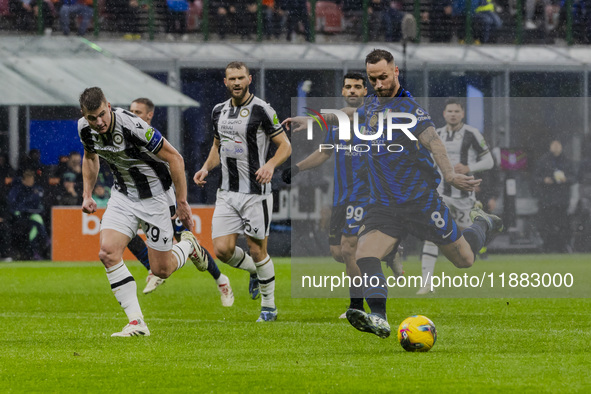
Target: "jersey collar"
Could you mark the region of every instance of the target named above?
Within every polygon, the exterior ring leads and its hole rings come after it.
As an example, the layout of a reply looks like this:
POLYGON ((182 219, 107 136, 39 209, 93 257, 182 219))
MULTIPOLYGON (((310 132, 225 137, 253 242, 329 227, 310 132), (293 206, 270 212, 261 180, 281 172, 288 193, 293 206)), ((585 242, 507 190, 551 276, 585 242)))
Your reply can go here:
POLYGON ((115 112, 111 110, 111 123, 107 131, 107 133, 111 133, 114 131, 116 122, 115 112))
MULTIPOLYGON (((237 106, 236 107, 240 107, 247 106, 253 100, 254 96, 254 94, 249 92, 250 96, 249 97, 246 101, 241 104, 237 106)), ((232 98, 230 98, 230 105, 231 107, 235 107, 234 105, 233 102, 232 98)))

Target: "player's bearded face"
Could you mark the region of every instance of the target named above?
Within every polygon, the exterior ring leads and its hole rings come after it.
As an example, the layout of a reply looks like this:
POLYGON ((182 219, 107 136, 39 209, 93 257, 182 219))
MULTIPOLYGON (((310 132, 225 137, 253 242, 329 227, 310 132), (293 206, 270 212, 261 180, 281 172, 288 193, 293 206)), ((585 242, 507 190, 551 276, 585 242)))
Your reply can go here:
POLYGON ((348 78, 344 80, 344 85, 342 90, 342 94, 346 101, 348 106, 355 107, 359 107, 363 101, 363 97, 367 95, 367 88, 363 84, 363 80, 357 80, 348 78))
POLYGON ((230 69, 226 70, 226 78, 223 80, 230 94, 233 99, 240 103, 244 98, 249 91, 248 88, 252 79, 245 68, 241 68, 239 69, 230 69))
POLYGON ((398 77, 399 73, 398 69, 393 63, 389 63, 384 60, 382 60, 375 64, 367 63, 366 66, 366 70, 368 78, 378 97, 393 97, 396 93, 399 87, 398 77))
POLYGON ((106 133, 110 126, 112 118, 111 107, 109 103, 102 103, 100 107, 93 111, 83 110, 83 114, 92 129, 100 133, 106 133))

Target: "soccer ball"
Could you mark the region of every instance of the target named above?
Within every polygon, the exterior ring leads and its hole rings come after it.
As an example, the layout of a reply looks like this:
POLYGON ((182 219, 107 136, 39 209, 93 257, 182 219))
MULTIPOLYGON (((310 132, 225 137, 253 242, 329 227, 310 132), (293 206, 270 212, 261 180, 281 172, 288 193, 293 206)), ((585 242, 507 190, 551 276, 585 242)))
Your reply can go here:
POLYGON ((401 345, 406 351, 413 352, 425 352, 431 350, 437 339, 437 334, 436 329, 432 321, 426 317, 421 315, 415 315, 405 319, 399 326, 397 336, 401 345))

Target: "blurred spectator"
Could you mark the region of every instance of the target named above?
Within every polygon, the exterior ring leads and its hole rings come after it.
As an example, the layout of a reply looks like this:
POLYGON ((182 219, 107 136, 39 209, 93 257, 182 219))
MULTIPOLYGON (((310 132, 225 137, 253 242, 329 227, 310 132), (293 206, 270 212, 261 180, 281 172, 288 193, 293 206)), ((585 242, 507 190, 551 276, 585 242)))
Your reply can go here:
POLYGON ((544 243, 545 252, 565 252, 570 251, 569 241, 570 237, 569 219, 567 213, 570 200, 570 185, 576 181, 573 165, 563 154, 562 145, 558 140, 553 140, 550 145, 550 150, 539 159, 535 171, 534 178, 538 186, 538 207, 539 231, 544 243))
POLYGON ((306 0, 280 0, 280 8, 285 12, 286 18, 285 27, 286 39, 291 42, 292 38, 292 32, 295 36, 300 30, 300 23, 307 42, 311 40, 310 33, 309 19, 306 0))
MULTIPOLYGON (((496 41, 496 34, 498 30, 502 25, 502 22, 495 10, 495 6, 492 0, 471 0, 472 9, 468 10, 473 16, 472 24, 473 36, 476 42, 487 43, 491 43, 496 41)), ((452 7, 452 14, 457 30, 458 37, 462 42, 465 37, 466 0, 453 0, 452 7)))
POLYGON ((90 0, 62 0, 61 8, 59 13, 60 17, 60 23, 63 34, 67 36, 70 32, 71 14, 82 17, 82 21, 78 27, 78 35, 83 36, 87 30, 94 12, 92 6, 94 1, 90 0))
POLYGON ((282 24, 283 15, 283 11, 278 8, 276 4, 275 0, 262 0, 264 19, 265 19, 264 28, 264 33, 267 39, 269 39, 272 37, 278 39, 280 35, 282 24))
POLYGON ((16 248, 20 258, 40 260, 46 258, 49 240, 43 219, 41 215, 44 208, 42 202, 44 192, 42 188, 36 184, 34 171, 29 170, 24 170, 21 181, 14 184, 8 195, 8 204, 10 209, 13 234, 13 244, 16 248))
POLYGON ((560 10, 560 0, 526 0, 525 5, 525 28, 528 30, 538 29, 538 25, 535 22, 534 16, 537 7, 541 6, 543 10, 543 25, 547 31, 553 30, 557 26, 560 10))
POLYGON ((110 197, 110 194, 103 184, 99 182, 97 182, 93 191, 93 193, 92 197, 96 202, 98 208, 106 208, 110 197))
POLYGON ((55 198, 52 205, 82 205, 82 194, 76 187, 77 175, 71 172, 65 172, 62 176, 60 185, 58 187, 55 193, 55 198))
POLYGON ((0 261, 10 261, 11 228, 10 223, 10 212, 7 197, 13 180, 15 175, 15 172, 8 162, 8 158, 6 154, 0 152, 0 261))
POLYGON ((361 37, 362 28, 363 12, 363 0, 341 0, 340 2, 341 8, 345 17, 347 27, 355 34, 357 38, 361 37))
POLYGON ((404 16, 405 18, 405 13, 401 9, 401 4, 397 1, 391 1, 387 4, 383 14, 383 23, 385 34, 385 41, 390 42, 398 42, 403 38, 402 35, 401 27, 404 16))
POLYGON ((31 149, 26 156, 22 156, 19 162, 19 176, 26 170, 32 170, 38 177, 42 173, 44 169, 44 165, 40 161, 41 154, 39 149, 31 149))
POLYGON ((176 34, 184 41, 188 40, 187 29, 187 13, 189 9, 189 4, 187 0, 167 0, 167 21, 166 30, 168 39, 174 39, 174 35, 176 34))
POLYGON ((106 0, 106 8, 110 14, 114 15, 114 22, 116 31, 125 33, 124 38, 129 39, 139 39, 141 38, 139 25, 141 12, 142 9, 138 0, 106 0))
POLYGON ((0 188, 5 187, 9 187, 11 184, 16 174, 15 170, 11 166, 5 153, 0 153, 0 188))
POLYGON ((449 42, 451 39, 453 34, 452 21, 452 0, 431 0, 429 6, 427 15, 425 15, 429 25, 429 29, 428 33, 430 42, 434 43, 441 42, 449 42))
POLYGON ((369 0, 368 5, 368 26, 369 40, 375 41, 379 40, 385 26, 384 21, 385 16, 386 12, 386 0, 369 0))
POLYGON ((502 25, 502 20, 496 12, 493 0, 474 0, 478 5, 475 11, 473 25, 473 29, 475 33, 475 39, 480 40, 481 43, 492 43, 496 42, 496 33, 502 25))
POLYGON ((243 40, 247 40, 251 39, 251 36, 257 34, 257 11, 258 9, 257 2, 252 0, 235 0, 237 11, 240 16, 237 20, 237 32, 243 40))
POLYGON ((54 171, 54 176, 60 178, 68 169, 68 167, 69 155, 59 155, 58 159, 58 163, 54 171))
POLYGON ((35 18, 34 16, 32 0, 9 0, 9 7, 10 13, 14 16, 15 24, 15 29, 22 32, 33 31, 35 30, 35 18))
POLYGON ((225 38, 227 34, 236 34, 236 26, 237 10, 230 0, 210 0, 210 11, 211 17, 209 18, 215 22, 217 32, 221 40, 225 38))

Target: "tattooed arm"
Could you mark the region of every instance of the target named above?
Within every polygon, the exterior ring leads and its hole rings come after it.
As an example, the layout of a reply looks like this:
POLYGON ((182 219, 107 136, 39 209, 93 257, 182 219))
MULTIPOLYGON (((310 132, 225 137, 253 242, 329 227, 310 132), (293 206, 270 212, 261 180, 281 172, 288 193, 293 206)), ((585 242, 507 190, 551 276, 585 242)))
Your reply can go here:
POLYGON ((481 180, 475 180, 473 176, 467 176, 463 174, 456 174, 449 160, 445 146, 432 126, 421 133, 418 138, 421 144, 427 148, 431 152, 434 159, 444 177, 445 182, 449 183, 461 190, 468 191, 472 191, 476 186, 480 184, 481 180))

